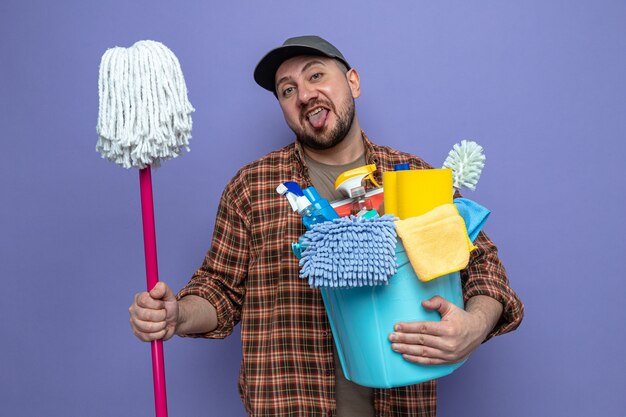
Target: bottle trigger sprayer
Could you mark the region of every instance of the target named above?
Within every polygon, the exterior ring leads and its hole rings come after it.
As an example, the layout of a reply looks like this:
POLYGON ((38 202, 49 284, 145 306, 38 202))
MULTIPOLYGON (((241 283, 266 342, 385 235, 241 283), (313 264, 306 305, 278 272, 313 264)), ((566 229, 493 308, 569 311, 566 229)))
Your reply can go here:
POLYGON ((299 185, 296 182, 290 181, 289 182, 281 183, 276 189, 277 193, 286 197, 294 212, 296 212, 303 217, 311 216, 313 209, 311 201, 305 196, 299 185))
POLYGON ((376 164, 370 164, 346 171, 340 174, 335 181, 335 189, 341 191, 345 196, 354 200, 351 209, 351 213, 357 215, 361 215, 373 209, 371 202, 365 197, 366 191, 364 184, 364 180, 370 180, 375 187, 382 188, 375 180, 372 174, 376 171, 376 164))

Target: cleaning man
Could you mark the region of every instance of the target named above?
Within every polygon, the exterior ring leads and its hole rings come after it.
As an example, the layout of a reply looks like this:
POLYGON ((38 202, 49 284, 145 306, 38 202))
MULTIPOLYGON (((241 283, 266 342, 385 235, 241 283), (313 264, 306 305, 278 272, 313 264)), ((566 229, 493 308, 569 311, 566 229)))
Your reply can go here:
MULTIPOLYGON (((304 187, 312 185, 329 201, 342 197, 333 187, 337 174, 359 166, 377 164, 376 181, 382 183, 381 172, 393 170, 395 164, 409 162, 411 169, 426 169, 431 167, 418 157, 374 144, 361 129, 355 109, 355 100, 360 94, 359 74, 333 45, 315 35, 291 38, 264 56, 255 69, 254 78, 260 86, 274 93, 288 125, 296 135, 296 141, 243 167, 226 186, 219 205, 212 244, 201 267, 177 296, 162 281, 150 292, 137 294, 130 308, 131 326, 139 340, 170 339, 173 335, 224 339, 240 321, 243 356, 239 382, 242 400, 248 413, 257 416, 436 416, 436 381, 398 388, 370 389, 347 381, 341 372, 320 292, 298 277, 298 263, 289 246, 304 232, 301 219, 275 191, 277 184, 293 180, 304 187)), ((465 311, 437 296, 422 305, 441 314, 442 322, 398 323, 390 332, 391 347, 409 361, 421 364, 443 364, 461 362, 486 339, 516 329, 523 317, 523 305, 511 289, 494 245, 482 231, 477 237, 468 267, 462 271, 465 311)))

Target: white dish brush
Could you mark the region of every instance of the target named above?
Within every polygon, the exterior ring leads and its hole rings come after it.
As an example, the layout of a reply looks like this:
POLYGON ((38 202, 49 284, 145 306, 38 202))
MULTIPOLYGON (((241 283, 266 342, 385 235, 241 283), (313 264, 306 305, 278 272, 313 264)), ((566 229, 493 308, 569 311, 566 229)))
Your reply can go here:
POLYGON ((466 188, 474 191, 479 180, 484 165, 485 157, 482 146, 473 141, 462 140, 460 143, 455 144, 444 162, 443 167, 453 170, 453 186, 455 190, 466 188))

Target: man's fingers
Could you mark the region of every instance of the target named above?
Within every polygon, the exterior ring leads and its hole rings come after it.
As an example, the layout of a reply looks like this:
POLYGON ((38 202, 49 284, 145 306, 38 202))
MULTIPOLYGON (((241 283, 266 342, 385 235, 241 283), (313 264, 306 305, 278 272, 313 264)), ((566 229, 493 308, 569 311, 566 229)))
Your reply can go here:
POLYGON ((157 333, 163 331, 166 327, 167 323, 164 321, 157 322, 145 321, 135 318, 131 319, 131 323, 133 327, 136 331, 140 333, 151 334, 157 333))
POLYGON ((150 322, 161 322, 166 320, 167 311, 164 309, 157 310, 141 308, 135 306, 131 306, 130 310, 130 314, 140 320, 150 322))
POLYGON ((177 302, 175 296, 169 287, 164 283, 160 282, 149 292, 143 292, 135 295, 133 304, 129 308, 130 322, 133 332, 138 339, 145 342, 149 342, 172 337, 174 333, 171 327, 168 330, 168 321, 175 321, 177 308, 171 309, 172 304, 175 308, 177 302), (168 318, 168 310, 172 317, 168 318))
POLYGON ((168 285, 163 282, 158 282, 149 293, 152 298, 162 300, 167 302, 170 301, 175 301, 176 299, 174 294, 168 285))
POLYGON ((433 310, 438 311, 441 316, 443 317, 449 313, 456 306, 440 296, 435 296, 431 298, 422 302, 423 307, 429 310, 433 310))
POLYGON ((167 284, 159 281, 150 292, 137 293, 132 304, 129 308, 130 324, 134 334, 140 341, 149 342, 156 340, 169 340, 175 333, 176 324, 178 315, 178 302, 174 294, 167 284))
POLYGON ((145 333, 139 332, 135 330, 133 332, 138 339, 144 342, 150 342, 155 340, 159 340, 163 339, 166 334, 166 330, 164 328, 164 330, 154 333, 145 333))
POLYGON ((389 340, 393 343, 398 343, 410 345, 421 345, 437 349, 443 351, 451 351, 452 347, 447 345, 446 341, 441 337, 420 333, 394 333, 389 334, 389 340))
POLYGON ((153 298, 150 293, 145 292, 136 294, 135 299, 135 304, 138 306, 143 308, 157 310, 164 309, 164 303, 162 300, 153 298))
POLYGON ((170 302, 174 302, 176 301, 176 297, 174 293, 171 289, 170 287, 163 283, 166 289, 163 297, 163 301, 167 303, 170 302))
POLYGON ((435 360, 449 361, 452 357, 448 352, 445 352, 438 349, 422 345, 414 345, 398 343, 392 343, 392 349, 397 352, 402 354, 418 358, 425 358, 435 360))
POLYGON ((394 330, 399 333, 415 333, 431 335, 436 336, 447 336, 451 333, 448 324, 445 322, 425 322, 402 322, 398 323, 394 326, 394 330))
POLYGON ((435 365, 450 364, 450 361, 441 359, 409 355, 407 354, 402 354, 403 358, 408 361, 418 364, 425 365, 435 365))

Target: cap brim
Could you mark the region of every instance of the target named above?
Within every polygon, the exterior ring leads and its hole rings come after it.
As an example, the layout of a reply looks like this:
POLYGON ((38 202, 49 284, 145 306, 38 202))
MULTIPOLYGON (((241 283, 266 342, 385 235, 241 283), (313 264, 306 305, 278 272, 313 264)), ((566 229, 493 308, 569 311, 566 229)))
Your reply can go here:
POLYGON ((323 56, 340 60, 349 68, 349 64, 339 57, 328 54, 311 47, 303 45, 286 45, 274 49, 269 52, 260 60, 255 69, 254 76, 255 81, 263 88, 275 93, 275 74, 282 63, 291 58, 296 56, 307 55, 323 56))

